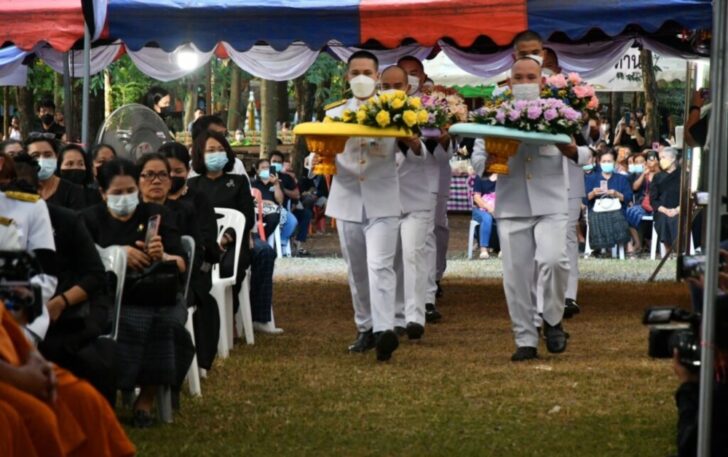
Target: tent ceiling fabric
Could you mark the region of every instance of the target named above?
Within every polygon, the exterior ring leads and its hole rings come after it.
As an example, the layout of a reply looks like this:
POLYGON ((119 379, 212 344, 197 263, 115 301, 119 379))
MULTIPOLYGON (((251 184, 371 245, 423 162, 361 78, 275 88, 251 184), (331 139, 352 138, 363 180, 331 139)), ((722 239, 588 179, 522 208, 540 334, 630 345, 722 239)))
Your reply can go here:
POLYGON ((196 0, 108 0, 108 13, 109 37, 122 40, 130 50, 138 50, 150 43, 156 43, 165 51, 172 51, 183 43, 193 43, 201 51, 210 51, 220 42, 227 42, 239 51, 247 50, 260 41, 264 41, 276 50, 286 50, 292 42, 302 41, 311 49, 322 49, 330 39, 336 39, 350 46, 359 42, 359 0, 228 0, 224 2, 208 2, 196 0))
POLYGON ((46 42, 56 49, 62 51, 68 51, 84 34, 84 20, 81 0, 0 0, 0 16, 3 21, 3 25, 0 29, 0 43, 10 42, 24 50, 30 50, 39 43, 46 42))

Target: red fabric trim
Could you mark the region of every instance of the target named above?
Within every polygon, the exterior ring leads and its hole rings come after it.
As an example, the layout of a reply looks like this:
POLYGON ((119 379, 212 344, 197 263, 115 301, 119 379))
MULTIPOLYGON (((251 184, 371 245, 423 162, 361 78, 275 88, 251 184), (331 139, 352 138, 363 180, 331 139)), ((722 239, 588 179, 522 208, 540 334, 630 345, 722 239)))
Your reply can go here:
POLYGON ((84 38, 84 19, 80 0, 0 0, 0 13, 4 26, 0 28, 0 43, 11 42, 21 49, 28 51, 41 42, 47 42, 56 50, 64 52, 69 50, 77 40, 84 38))
POLYGON ((433 46, 440 38, 449 37, 459 45, 465 47, 469 46, 481 35, 486 36, 499 45, 508 45, 517 33, 527 29, 526 0, 361 0, 360 9, 360 34, 362 43, 374 39, 386 47, 396 47, 406 38, 414 38, 420 45, 433 46))

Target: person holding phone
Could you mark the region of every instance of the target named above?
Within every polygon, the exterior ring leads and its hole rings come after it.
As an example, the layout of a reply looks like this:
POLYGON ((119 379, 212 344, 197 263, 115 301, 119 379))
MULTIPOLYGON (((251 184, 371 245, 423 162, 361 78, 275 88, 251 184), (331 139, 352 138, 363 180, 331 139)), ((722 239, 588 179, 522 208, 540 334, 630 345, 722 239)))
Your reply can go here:
MULTIPOLYGON (((124 301, 121 310, 116 354, 117 372, 117 389, 129 391, 141 385, 141 392, 134 405, 134 426, 145 428, 153 424, 151 412, 158 385, 180 385, 194 356, 194 348, 189 335, 184 328, 188 313, 182 299, 175 299, 172 305, 161 305, 155 300, 130 302, 125 288, 124 301)), ((98 179, 104 201, 80 213, 95 243, 102 247, 114 245, 124 246, 127 253, 127 286, 133 274, 146 271, 157 262, 173 262, 181 275, 187 269, 178 229, 174 224, 174 216, 161 205, 139 201, 139 168, 126 159, 115 159, 101 166, 98 179)), ((164 176, 148 173, 142 179, 155 181, 164 180, 164 176)))
POLYGON ((637 114, 641 113, 641 109, 637 109, 634 116, 630 111, 626 112, 624 116, 619 122, 616 129, 614 143, 615 146, 626 146, 630 147, 632 151, 638 151, 643 149, 647 143, 645 137, 645 129, 643 123, 643 116, 637 114))

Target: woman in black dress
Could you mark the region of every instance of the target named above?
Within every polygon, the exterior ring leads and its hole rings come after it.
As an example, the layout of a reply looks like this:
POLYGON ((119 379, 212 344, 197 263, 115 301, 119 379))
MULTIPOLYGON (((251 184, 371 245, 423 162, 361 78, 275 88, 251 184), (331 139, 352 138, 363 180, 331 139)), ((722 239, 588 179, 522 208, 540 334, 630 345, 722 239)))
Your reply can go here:
POLYGON ((55 140, 41 137, 30 137, 25 144, 27 153, 38 162, 39 194, 46 202, 74 210, 82 210, 85 206, 85 197, 83 188, 57 176, 59 146, 55 140))
POLYGON ((661 241, 666 249, 674 245, 678 235, 678 225, 680 201, 680 183, 681 175, 677 160, 677 151, 672 148, 664 148, 659 154, 659 166, 662 171, 655 175, 650 190, 650 203, 653 209, 655 229, 661 241))
POLYGON ((117 387, 128 392, 138 385, 142 387, 134 407, 134 424, 143 428, 152 424, 151 410, 158 385, 179 385, 184 378, 194 353, 190 338, 182 339, 187 312, 181 297, 181 287, 161 287, 164 297, 150 297, 161 292, 147 289, 137 294, 131 303, 132 278, 158 262, 173 262, 181 275, 186 269, 178 228, 174 226, 175 217, 165 207, 139 201, 138 168, 128 160, 116 159, 105 164, 99 171, 98 179, 105 203, 86 209, 82 215, 94 241, 101 246, 119 245, 125 247, 128 259, 128 268, 120 319, 116 354, 117 376, 117 387), (145 238, 150 217, 159 215, 160 219, 158 233, 145 246, 145 238))
POLYGON ((58 168, 56 173, 61 178, 82 187, 84 191, 85 201, 85 208, 103 202, 98 187, 94 182, 93 166, 89 156, 81 146, 74 144, 68 144, 59 151, 57 164, 58 168))

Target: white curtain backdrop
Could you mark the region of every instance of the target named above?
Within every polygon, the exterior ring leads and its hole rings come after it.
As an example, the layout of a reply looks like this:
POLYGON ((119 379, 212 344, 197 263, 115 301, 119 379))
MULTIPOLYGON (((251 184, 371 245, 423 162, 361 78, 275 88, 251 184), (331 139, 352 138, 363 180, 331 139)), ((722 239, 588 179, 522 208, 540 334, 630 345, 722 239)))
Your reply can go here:
POLYGON ((14 46, 10 46, 5 48, 0 49, 0 86, 25 86, 27 79, 27 66, 22 64, 23 59, 29 54, 14 46))
POLYGON ((295 43, 282 51, 277 51, 269 46, 256 45, 246 51, 241 52, 237 51, 228 43, 222 43, 232 61, 245 71, 253 75, 264 79, 276 81, 285 81, 297 78, 305 73, 315 61, 321 51, 310 49, 302 43, 295 43))
MULTIPOLYGON (((100 72, 114 61, 122 46, 121 42, 118 41, 106 46, 99 46, 91 49, 90 75, 94 75, 100 72)), ((64 59, 65 54, 46 46, 35 48, 34 52, 47 64, 56 72, 63 73, 64 59)), ((83 50, 68 51, 69 65, 71 77, 80 78, 83 76, 83 50)))
MULTIPOLYGON (((422 61, 426 59, 432 51, 432 47, 424 47, 416 45, 408 45, 388 50, 367 50, 376 56, 379 60, 380 68, 384 68, 396 64, 400 58, 407 56, 413 56, 422 61)), ((351 47, 345 47, 335 42, 330 42, 329 48, 333 54, 345 63, 353 53, 362 49, 351 47)))
POLYGON ((126 50, 129 56, 140 71, 153 78, 162 81, 171 81, 182 77, 195 71, 207 63, 213 55, 213 51, 206 52, 202 52, 192 45, 184 45, 190 47, 198 56, 197 64, 192 68, 181 68, 177 61, 176 54, 182 47, 172 52, 167 52, 159 48, 146 47, 136 51, 126 50))

